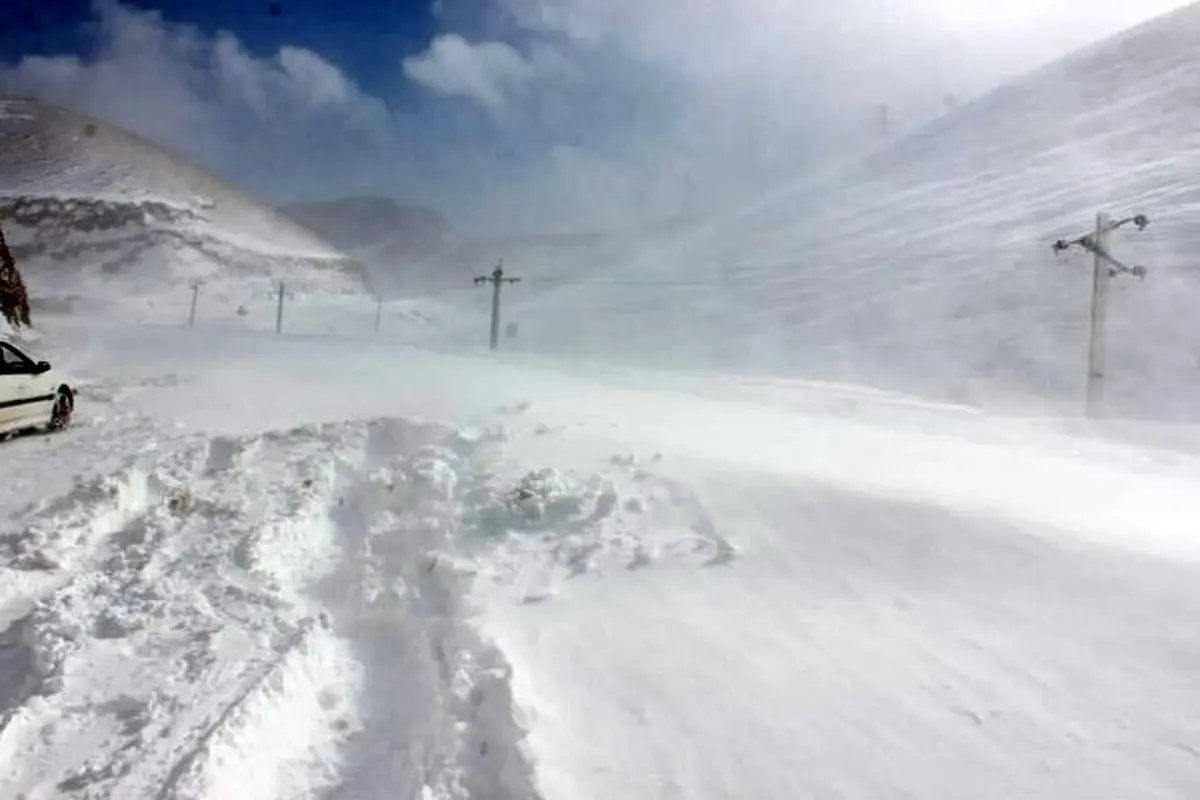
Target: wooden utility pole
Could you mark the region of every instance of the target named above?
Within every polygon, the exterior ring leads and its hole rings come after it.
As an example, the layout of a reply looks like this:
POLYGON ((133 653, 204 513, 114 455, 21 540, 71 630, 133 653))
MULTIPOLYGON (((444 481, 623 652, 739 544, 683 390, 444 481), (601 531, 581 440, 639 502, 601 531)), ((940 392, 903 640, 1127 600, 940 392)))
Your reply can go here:
POLYGON ((1105 367, 1107 307, 1108 292, 1111 275, 1102 253, 1106 252, 1109 217, 1103 213, 1098 213, 1096 219, 1093 254, 1093 285, 1091 302, 1089 334, 1087 397, 1087 416, 1097 416, 1103 400, 1103 386, 1105 367))
POLYGON ((503 261, 501 260, 490 275, 479 276, 474 279, 475 284, 491 283, 493 287, 493 293, 490 338, 490 347, 493 351, 498 348, 500 327, 501 299, 501 286, 505 283, 518 283, 521 279, 517 277, 505 277, 503 267, 503 261))
POLYGON ((286 292, 284 282, 280 280, 277 289, 271 293, 271 296, 277 297, 277 309, 275 330, 277 334, 282 333, 283 317, 285 297, 289 299, 293 297, 292 293, 286 292))
POLYGON ((1076 245, 1093 254, 1093 280, 1090 312, 1086 410, 1088 416, 1095 417, 1100 414, 1103 402, 1106 354, 1106 332, 1108 291, 1111 278, 1119 274, 1128 274, 1143 280, 1147 273, 1146 268, 1141 266, 1127 266, 1112 256, 1108 249, 1108 233, 1132 222, 1140 231, 1150 223, 1146 216, 1140 214, 1113 222, 1104 212, 1097 214, 1094 233, 1069 240, 1058 240, 1051 246, 1058 254, 1076 245))
POLYGON ((383 301, 382 297, 377 295, 376 297, 377 303, 374 325, 374 331, 377 335, 381 329, 382 310, 383 308, 383 301))
POLYGON ((196 280, 191 283, 192 293, 188 323, 189 328, 194 327, 195 320, 198 302, 198 296, 204 281, 196 280))

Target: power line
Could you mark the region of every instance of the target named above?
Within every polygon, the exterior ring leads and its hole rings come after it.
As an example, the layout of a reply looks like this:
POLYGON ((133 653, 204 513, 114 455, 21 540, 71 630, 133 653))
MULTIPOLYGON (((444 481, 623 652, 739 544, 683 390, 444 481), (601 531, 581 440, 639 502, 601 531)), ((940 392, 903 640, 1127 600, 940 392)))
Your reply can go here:
POLYGON ((703 286, 710 286, 724 283, 724 278, 715 278, 708 280, 670 281, 648 281, 608 279, 592 280, 585 279, 575 280, 568 278, 533 277, 525 280, 530 283, 558 283, 571 285, 590 286, 596 285, 662 287, 703 286))
MULTIPOLYGON (((675 281, 647 281, 602 279, 602 280, 575 279, 567 277, 523 277, 520 281, 527 284, 574 286, 624 286, 647 287, 691 287, 720 285, 726 283, 725 278, 714 278, 710 280, 675 281)), ((405 299, 429 297, 468 292, 472 291, 472 287, 463 287, 445 287, 432 291, 421 291, 393 299, 405 299)), ((479 276, 489 281, 491 277, 479 276)))

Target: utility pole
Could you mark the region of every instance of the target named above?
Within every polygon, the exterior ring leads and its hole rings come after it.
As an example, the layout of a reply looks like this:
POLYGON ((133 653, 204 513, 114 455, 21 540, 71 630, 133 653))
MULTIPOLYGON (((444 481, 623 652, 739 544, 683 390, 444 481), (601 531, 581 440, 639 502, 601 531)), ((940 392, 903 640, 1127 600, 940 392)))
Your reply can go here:
POLYGON ((493 351, 497 349, 499 341, 500 323, 500 312, 501 286, 505 283, 519 283, 521 278, 505 277, 503 269, 503 261, 500 260, 490 276, 479 276, 474 279, 475 284, 491 283, 493 287, 493 294, 490 339, 490 346, 493 351))
POLYGON ((1141 214, 1112 222, 1106 213, 1097 214, 1095 232, 1070 240, 1057 240, 1051 247, 1058 254, 1077 246, 1093 254, 1093 282, 1090 314, 1087 389, 1087 416, 1094 417, 1099 415, 1103 399, 1103 385, 1105 376, 1107 301, 1110 279, 1120 274, 1128 274, 1141 279, 1145 278, 1147 271, 1144 266, 1127 266, 1112 256, 1107 247, 1108 233, 1131 222, 1141 231, 1149 224, 1148 218, 1141 214))
POLYGON ((277 334, 282 333, 283 315, 285 297, 289 299, 293 297, 292 293, 285 291, 285 283, 280 279, 277 289, 271 293, 271 296, 278 298, 275 330, 277 334))
POLYGON ((377 305, 374 323, 374 331, 377 335, 381 329, 381 323, 383 304, 382 296, 376 295, 377 305))
POLYGON ((189 328, 194 327, 195 320, 198 302, 198 297, 203 281, 196 280, 191 283, 192 293, 188 323, 189 328))

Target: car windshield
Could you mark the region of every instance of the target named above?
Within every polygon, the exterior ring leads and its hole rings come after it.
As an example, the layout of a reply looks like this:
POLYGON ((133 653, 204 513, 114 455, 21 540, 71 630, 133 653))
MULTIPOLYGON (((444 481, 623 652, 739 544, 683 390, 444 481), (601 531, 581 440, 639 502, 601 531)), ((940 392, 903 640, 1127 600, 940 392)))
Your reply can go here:
POLYGON ((0 366, 7 370, 19 367, 28 367, 32 362, 26 357, 14 348, 6 344, 0 344, 0 366))

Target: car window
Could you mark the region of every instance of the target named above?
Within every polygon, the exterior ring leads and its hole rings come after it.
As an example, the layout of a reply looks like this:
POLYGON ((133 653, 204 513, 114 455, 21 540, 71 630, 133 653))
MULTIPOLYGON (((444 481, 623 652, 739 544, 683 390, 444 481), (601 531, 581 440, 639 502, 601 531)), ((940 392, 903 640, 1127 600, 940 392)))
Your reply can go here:
POLYGON ((29 369, 32 364, 32 362, 10 346, 5 344, 0 343, 0 370, 9 372, 29 369))

